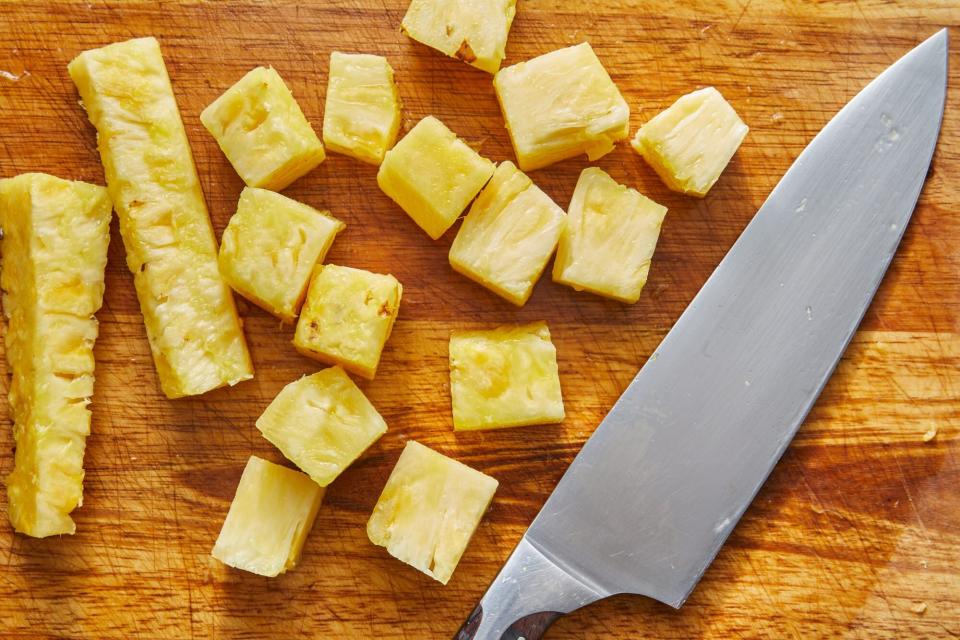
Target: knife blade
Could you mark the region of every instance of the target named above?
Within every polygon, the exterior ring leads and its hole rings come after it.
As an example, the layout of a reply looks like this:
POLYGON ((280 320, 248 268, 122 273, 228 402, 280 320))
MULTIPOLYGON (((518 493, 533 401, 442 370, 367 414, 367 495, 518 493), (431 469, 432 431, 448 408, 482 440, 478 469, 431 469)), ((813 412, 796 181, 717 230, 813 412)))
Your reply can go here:
POLYGON ((795 161, 678 321, 583 447, 456 638, 463 640, 535 640, 558 616, 610 595, 625 593, 645 595, 677 608, 683 604, 795 435, 833 371, 862 318, 894 254, 915 207, 936 146, 946 94, 948 36, 945 28, 913 49, 864 88, 817 135, 795 161))

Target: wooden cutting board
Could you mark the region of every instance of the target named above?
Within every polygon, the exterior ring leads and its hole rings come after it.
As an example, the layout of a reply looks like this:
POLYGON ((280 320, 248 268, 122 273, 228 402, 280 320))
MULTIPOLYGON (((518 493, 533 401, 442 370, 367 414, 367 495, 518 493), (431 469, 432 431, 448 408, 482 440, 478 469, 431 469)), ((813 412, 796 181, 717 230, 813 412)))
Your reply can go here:
MULTIPOLYGON (((935 29, 960 22, 960 8, 952 1, 860 2, 521 0, 507 50, 509 64, 586 39, 591 42, 632 107, 632 129, 694 87, 717 85, 752 129, 746 141, 709 198, 697 200, 672 194, 625 144, 596 164, 669 208, 647 288, 638 304, 629 307, 542 281, 529 304, 519 311, 451 271, 445 257, 454 232, 433 243, 376 186, 375 169, 336 154, 286 192, 347 222, 328 261, 395 274, 406 287, 400 316, 376 380, 362 385, 390 425, 390 432, 331 486, 298 568, 270 580, 223 567, 208 556, 248 455, 282 458, 255 430, 254 421, 282 386, 319 366, 293 351, 292 330, 253 306, 239 302, 257 373, 255 380, 194 399, 168 401, 160 394, 132 284, 114 224, 97 356, 93 433, 88 442, 84 506, 76 511, 77 535, 41 541, 13 534, 0 496, 0 638, 449 638, 470 611, 579 448, 709 275, 796 155, 832 115, 867 82, 935 29), (411 437, 500 479, 501 487, 450 584, 444 588, 368 543, 364 525, 402 446, 411 437), (547 319, 557 345, 568 419, 562 425, 454 435, 449 408, 447 341, 451 329, 547 319)), ((953 46, 948 107, 929 181, 893 266, 850 349, 808 421, 686 606, 679 612, 643 598, 621 595, 558 621, 548 638, 946 638, 960 635, 960 178, 960 57, 953 46)), ((21 2, 0 4, 0 177, 32 170, 103 183, 93 135, 64 67, 80 50, 148 34, 160 38, 218 235, 233 211, 242 184, 197 118, 203 108, 252 66, 272 64, 287 81, 317 129, 321 124, 329 53, 338 50, 385 54, 396 69, 407 126, 432 113, 494 161, 513 157, 488 75, 414 43, 398 33, 406 0, 338 0, 312 3, 21 2)), ((584 157, 532 173, 535 182, 566 207, 584 157)), ((10 418, 3 406, 0 450, 11 452, 10 418)), ((0 457, 0 474, 10 473, 13 455, 0 457)))

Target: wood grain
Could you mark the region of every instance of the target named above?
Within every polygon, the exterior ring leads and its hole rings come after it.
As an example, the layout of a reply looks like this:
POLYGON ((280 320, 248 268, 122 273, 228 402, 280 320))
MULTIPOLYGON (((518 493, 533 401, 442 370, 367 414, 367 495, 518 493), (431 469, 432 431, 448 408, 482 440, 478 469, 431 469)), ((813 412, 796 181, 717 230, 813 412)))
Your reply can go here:
MULTIPOLYGON (((377 189, 372 168, 336 154, 285 192, 348 222, 328 260, 396 275, 406 288, 401 313, 376 380, 362 385, 390 424, 390 432, 330 488, 298 569, 273 581, 226 568, 208 556, 245 462, 251 453, 279 462, 281 456, 255 431, 254 420, 282 385, 317 367, 290 346, 292 331, 254 307, 239 302, 258 375, 253 381, 195 399, 166 401, 159 389, 115 225, 99 339, 93 433, 89 441, 85 499, 73 538, 36 540, 12 534, 0 497, 0 638, 448 638, 458 629, 578 449, 695 293, 799 151, 839 107, 896 58, 939 27, 960 22, 956 2, 718 0, 678 3, 667 0, 521 0, 507 51, 509 64, 581 40, 590 40, 632 107, 632 130, 687 90, 713 83, 733 103, 752 131, 720 182, 703 202, 672 194, 625 144, 597 164, 670 208, 646 290, 638 304, 626 307, 542 281, 526 308, 516 309, 452 272, 445 258, 453 232, 434 244, 377 189), (446 588, 403 566, 367 541, 363 526, 406 439, 415 438, 500 479, 501 488, 450 584, 446 588), (562 425, 484 433, 452 433, 445 348, 450 329, 547 319, 557 343, 568 417, 562 425)), ((960 178, 960 58, 953 47, 947 114, 930 178, 897 258, 846 357, 798 437, 686 606, 680 612, 638 597, 614 597, 558 621, 546 638, 947 638, 960 636, 960 406, 960 178)), ((286 79, 317 129, 321 123, 328 56, 333 49, 386 54, 396 69, 407 125, 432 113, 495 161, 513 157, 488 75, 411 42, 397 32, 405 0, 267 3, 102 2, 7 2, 0 4, 0 177, 32 170, 103 183, 93 136, 64 67, 79 51, 138 35, 160 37, 218 234, 232 213, 242 184, 197 118, 201 109, 252 66, 272 63, 286 79)), ((565 207, 585 159, 574 159, 531 174, 540 186, 565 207)), ((1 408, 0 450, 11 450, 10 420, 1 408)), ((0 474, 10 473, 13 456, 0 457, 0 474)))

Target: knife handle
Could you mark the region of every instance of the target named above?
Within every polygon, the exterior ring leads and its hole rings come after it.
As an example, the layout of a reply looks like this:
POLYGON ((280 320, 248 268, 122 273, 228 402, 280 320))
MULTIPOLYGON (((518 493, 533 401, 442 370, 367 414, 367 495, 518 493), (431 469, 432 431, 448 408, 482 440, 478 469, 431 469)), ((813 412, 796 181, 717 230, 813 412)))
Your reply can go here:
POLYGON ((552 623, 561 616, 609 595, 598 591, 552 562, 524 536, 476 607, 455 636, 453 640, 538 640, 552 623))

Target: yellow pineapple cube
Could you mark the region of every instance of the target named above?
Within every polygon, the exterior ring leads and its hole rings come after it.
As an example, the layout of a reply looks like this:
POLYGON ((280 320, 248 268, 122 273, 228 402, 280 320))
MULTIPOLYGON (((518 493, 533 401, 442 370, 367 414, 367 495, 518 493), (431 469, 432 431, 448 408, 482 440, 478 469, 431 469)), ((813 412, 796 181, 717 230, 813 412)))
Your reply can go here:
POLYGON ((300 353, 326 363, 341 366, 348 371, 371 380, 375 375, 383 348, 389 336, 398 313, 403 287, 392 275, 377 274, 358 269, 328 264, 316 268, 295 332, 294 345, 300 353))
POLYGON ((304 474, 251 455, 243 472, 234 497, 211 555, 226 565, 266 577, 274 577, 295 567, 299 560, 305 540, 312 527, 325 491, 304 474))
POLYGON ((391 555, 444 584, 448 582, 478 525, 489 505, 498 486, 497 480, 411 440, 406 445, 382 492, 367 525, 368 536, 372 543, 386 548, 391 555))
POLYGON ((248 186, 279 191, 320 164, 325 158, 324 147, 281 77, 273 68, 257 67, 249 72, 206 108, 200 115, 201 122, 213 136, 238 174, 248 186))
POLYGON ((525 326, 496 328, 492 330, 458 331, 452 334, 449 347, 454 430, 479 430, 561 422, 565 416, 555 349, 546 322, 536 322, 525 326))
POLYGON ((733 108, 713 86, 682 96, 670 107, 656 116, 638 130, 631 144, 636 151, 650 164, 670 189, 693 196, 704 197, 717 180, 748 133, 748 127, 739 117, 733 108))
POLYGON ((457 58, 489 73, 497 73, 504 58, 507 38, 516 10, 516 0, 412 0, 401 24, 402 31, 412 38, 451 57, 457 58))
POLYGON ((231 291, 220 274, 217 263, 217 245, 187 139, 158 42, 153 38, 140 38, 84 52, 69 64, 68 71, 79 91, 86 111, 98 134, 98 143, 109 193, 118 214, 128 267, 132 273, 161 386, 169 398, 194 395, 251 378, 253 369, 231 291))
POLYGON ((646 282, 661 227, 667 208, 645 197, 635 190, 619 184, 601 169, 591 167, 583 170, 577 183, 568 212, 566 225, 560 239, 553 271, 553 281, 627 303, 636 303, 646 282))
POLYGON ((0 255, 2 259, 0 282, 7 325, 5 335, 6 356, 12 371, 8 394, 16 447, 13 471, 7 479, 8 515, 15 530, 37 538, 76 532, 69 512, 82 504, 83 462, 86 436, 90 433, 91 414, 89 409, 94 383, 94 343, 99 332, 95 315, 102 303, 112 207, 106 188, 81 182, 71 182, 45 174, 31 173, 0 181, 0 255))
POLYGON ((323 124, 323 142, 329 150, 345 154, 374 165, 380 165, 386 152, 395 144, 400 126, 400 97, 394 78, 394 72, 386 58, 375 55, 332 52, 330 60, 329 75, 323 124))
POLYGON ((490 181, 474 202, 451 247, 449 254, 450 263, 454 269, 520 307, 528 300, 551 255, 556 247, 564 223, 565 213, 524 174, 508 161, 499 165, 490 181))
POLYGON ((336 235, 346 225, 328 214, 271 191, 248 187, 241 192, 237 210, 223 233, 219 256, 220 271, 230 286, 246 298, 285 321, 294 322, 303 302, 314 266, 323 261, 336 235))
POLYGON ((265 437, 321 487, 326 487, 387 431, 386 423, 368 399, 340 367, 332 367, 300 379, 285 386, 255 423, 265 437))
POLYGON ((629 135, 629 107, 588 42, 577 45, 554 51, 501 70, 494 77, 494 86, 520 167, 523 171, 531 171, 585 153, 590 160, 595 160, 612 151, 616 142, 629 135))
POLYGON ((495 168, 493 163, 480 155, 461 140, 441 122, 431 115, 422 120, 386 154, 377 176, 378 183, 383 192, 396 202, 435 241, 448 230, 493 174, 495 168))

